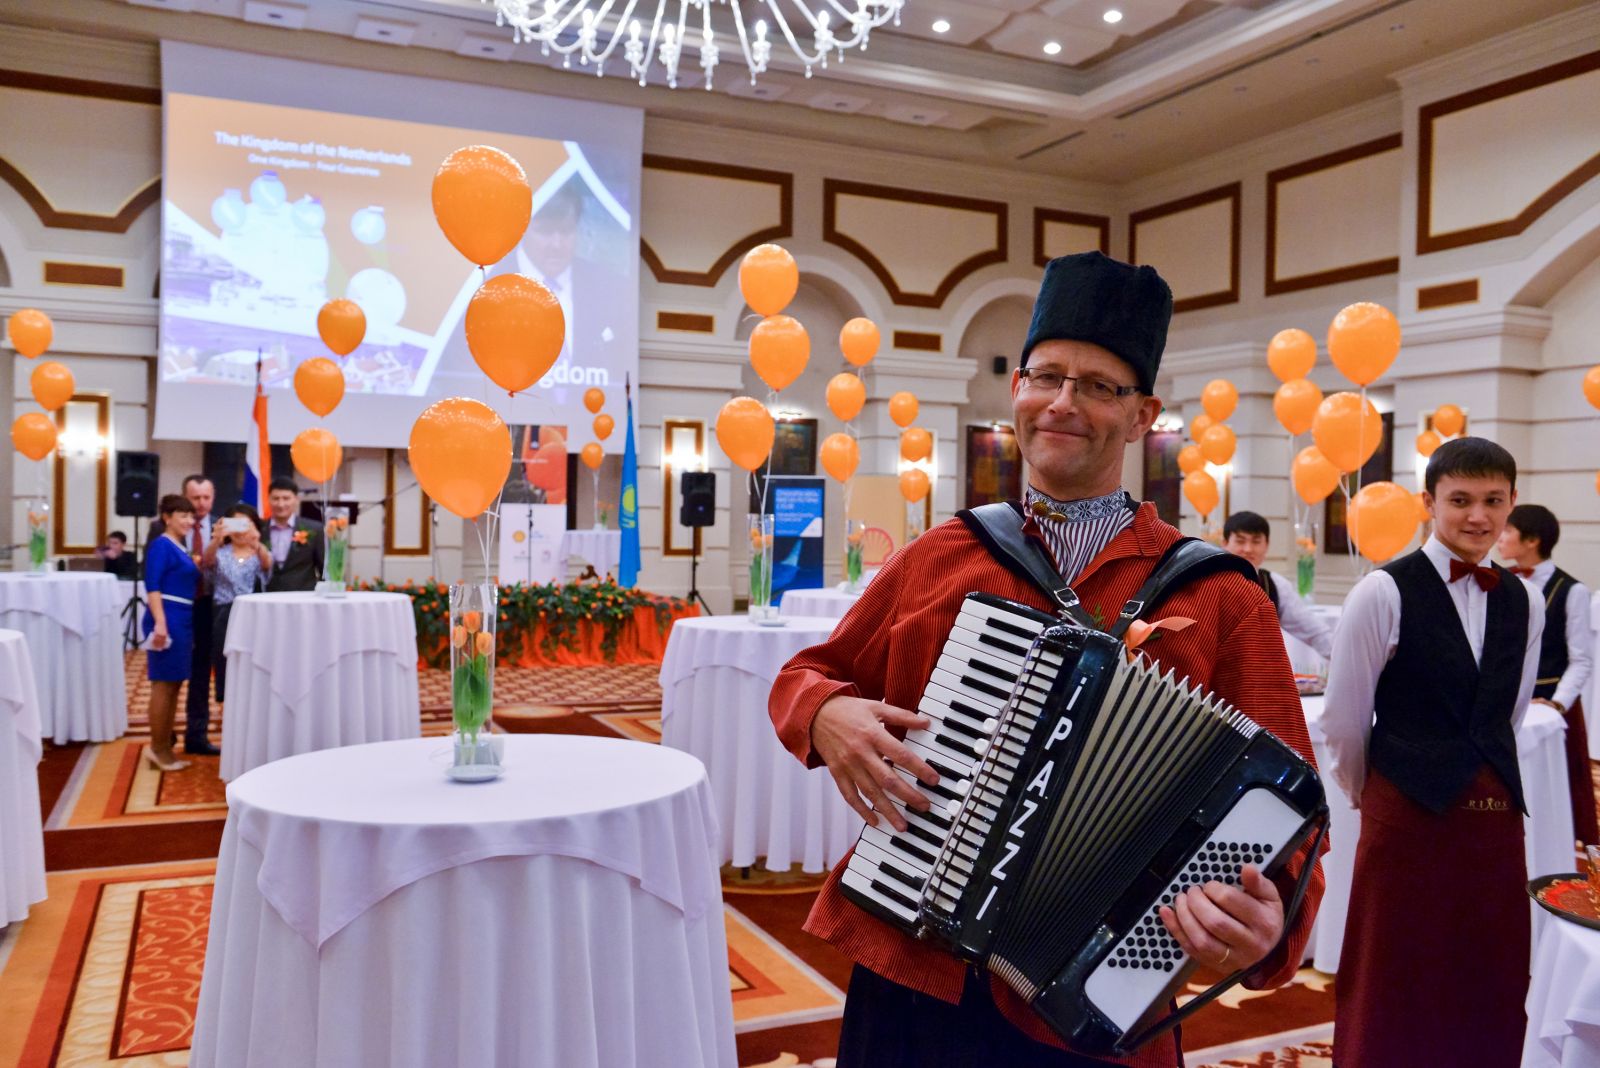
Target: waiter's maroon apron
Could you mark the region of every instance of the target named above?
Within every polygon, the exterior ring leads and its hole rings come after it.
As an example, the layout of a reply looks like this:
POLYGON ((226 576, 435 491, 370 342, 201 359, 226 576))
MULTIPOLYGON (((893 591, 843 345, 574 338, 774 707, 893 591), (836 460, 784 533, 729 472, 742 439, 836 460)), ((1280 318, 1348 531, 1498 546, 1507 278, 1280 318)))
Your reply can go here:
POLYGON ((1530 905, 1527 897, 1523 818, 1498 776, 1485 764, 1467 792, 1446 812, 1435 815, 1403 795, 1390 781, 1370 770, 1360 801, 1361 832, 1356 852, 1351 900, 1337 978, 1334 1063, 1337 1068, 1416 1068, 1421 1065, 1515 1068, 1520 1063, 1530 962, 1530 905))
POLYGON ((1586 844, 1600 844, 1600 828, 1597 824, 1595 789, 1590 767, 1587 733, 1582 700, 1576 698, 1564 717, 1567 726, 1566 751, 1575 838, 1586 844))

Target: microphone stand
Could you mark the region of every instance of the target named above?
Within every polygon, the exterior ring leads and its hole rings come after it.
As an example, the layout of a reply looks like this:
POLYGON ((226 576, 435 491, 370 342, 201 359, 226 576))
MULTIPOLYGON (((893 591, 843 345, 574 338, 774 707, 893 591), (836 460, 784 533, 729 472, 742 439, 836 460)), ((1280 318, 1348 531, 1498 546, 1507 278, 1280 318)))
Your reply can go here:
POLYGON ((143 564, 139 557, 140 537, 140 517, 134 516, 133 559, 135 563, 135 571, 133 593, 122 610, 124 646, 126 652, 132 652, 138 649, 141 639, 139 632, 142 613, 146 603, 139 592, 143 581, 143 564))

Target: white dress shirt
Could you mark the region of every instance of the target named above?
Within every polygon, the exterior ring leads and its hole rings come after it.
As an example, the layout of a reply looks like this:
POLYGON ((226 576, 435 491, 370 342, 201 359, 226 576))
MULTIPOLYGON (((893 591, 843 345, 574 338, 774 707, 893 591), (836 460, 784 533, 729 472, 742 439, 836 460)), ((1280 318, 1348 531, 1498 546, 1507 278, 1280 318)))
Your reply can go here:
MULTIPOLYGON (((1584 584, 1575 580, 1567 594, 1565 632, 1568 657, 1568 664, 1551 699, 1568 709, 1582 696, 1592 672, 1595 644, 1595 635, 1590 624, 1590 592, 1584 584)), ((1543 594, 1546 590, 1555 570, 1554 561, 1546 560, 1535 567, 1529 582, 1543 594)))
POLYGON ((1273 572, 1267 572, 1276 589, 1278 615, 1281 629, 1310 646, 1325 660, 1331 657, 1333 638, 1332 633, 1325 621, 1302 601, 1295 587, 1285 577, 1273 572))
MULTIPOLYGON (((1400 632, 1401 600, 1397 585, 1387 571, 1375 570, 1356 585, 1346 600, 1334 637, 1322 724, 1330 756, 1328 771, 1357 808, 1366 774, 1367 748, 1375 713, 1375 696, 1379 677, 1396 650, 1400 632)), ((1459 558, 1432 535, 1422 549, 1444 581, 1476 660, 1481 663, 1486 621, 1488 595, 1470 574, 1450 583, 1450 560, 1459 558)), ((1519 580, 1529 600, 1529 625, 1521 681, 1513 714, 1513 729, 1519 726, 1528 706, 1536 677, 1544 622, 1543 600, 1526 580, 1519 580)))

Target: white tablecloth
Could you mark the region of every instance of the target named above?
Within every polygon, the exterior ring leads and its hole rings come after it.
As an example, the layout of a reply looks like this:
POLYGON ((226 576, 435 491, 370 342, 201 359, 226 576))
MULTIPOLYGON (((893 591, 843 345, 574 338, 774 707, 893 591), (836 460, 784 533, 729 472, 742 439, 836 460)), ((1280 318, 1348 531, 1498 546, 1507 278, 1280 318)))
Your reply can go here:
POLYGON ((1526 1005, 1529 1021, 1522 1058, 1522 1068, 1592 1068, 1600 1064, 1600 932, 1547 916, 1534 951, 1532 978, 1526 1005))
POLYGON ((642 743, 560 735, 508 736, 505 776, 495 782, 457 785, 445 777, 449 748, 443 739, 411 740, 300 755, 259 768, 231 784, 191 1061, 194 1068, 452 1068, 669 1068, 736 1065, 720 887, 711 853, 716 821, 702 767, 689 756, 642 743))
POLYGON ((37 766, 42 754, 40 709, 27 641, 19 631, 0 629, 0 927, 27 918, 30 905, 46 897, 41 810, 38 789, 37 766))
POLYGON ((620 558, 620 530, 573 529, 565 532, 560 550, 560 558, 563 562, 572 556, 576 556, 592 565, 600 575, 616 574, 620 558))
POLYGON ((780 745, 767 711, 772 681, 785 663, 803 649, 821 643, 830 635, 836 620, 788 616, 785 627, 759 627, 742 615, 681 619, 674 624, 661 667, 663 745, 689 752, 705 763, 721 827, 720 861, 746 867, 764 855, 768 870, 783 871, 798 861, 808 873, 827 870, 854 845, 863 823, 847 806, 827 769, 806 769, 780 745))
POLYGON ((127 703, 120 618, 123 603, 116 578, 109 573, 51 572, 40 575, 13 572, 0 574, 0 627, 20 631, 26 636, 39 694, 42 736, 60 744, 75 741, 109 741, 120 737, 127 727, 127 703))
MULTIPOLYGON (((1564 752, 1565 726, 1558 712, 1545 706, 1534 705, 1530 707, 1517 736, 1521 776, 1529 814, 1525 822, 1525 849, 1529 877, 1573 870, 1573 831, 1564 752)), ((1326 792, 1331 815, 1330 850, 1323 860, 1326 889, 1313 931, 1314 967, 1330 974, 1337 971, 1349 906, 1355 852, 1360 832, 1360 812, 1349 807, 1348 799, 1328 773, 1329 756, 1320 722, 1324 698, 1317 696, 1303 699, 1307 723, 1326 792)))
POLYGON ((410 597, 397 593, 352 593, 343 598, 324 598, 311 593, 252 594, 236 601, 230 615, 226 644, 228 667, 220 776, 227 782, 256 766, 298 753, 377 741, 414 738, 420 734, 415 626, 410 597))
POLYGON ((848 593, 831 588, 790 590, 783 594, 779 610, 782 616, 806 616, 833 619, 841 619, 860 598, 860 593, 848 593))

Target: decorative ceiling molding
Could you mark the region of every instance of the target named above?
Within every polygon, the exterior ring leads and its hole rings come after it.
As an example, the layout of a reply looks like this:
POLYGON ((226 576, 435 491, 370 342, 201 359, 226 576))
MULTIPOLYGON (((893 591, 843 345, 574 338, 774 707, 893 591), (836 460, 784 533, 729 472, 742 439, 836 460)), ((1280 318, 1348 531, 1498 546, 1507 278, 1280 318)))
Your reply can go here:
POLYGON ((1418 109, 1418 156, 1416 252, 1421 255, 1519 235, 1563 199, 1600 174, 1600 150, 1549 186, 1512 218, 1442 233, 1432 232, 1433 188, 1436 172, 1434 157, 1435 123, 1445 116, 1461 112, 1490 102, 1600 70, 1600 51, 1596 51, 1427 104, 1418 109))
POLYGON ((1266 175, 1265 293, 1269 296, 1399 272, 1399 256, 1333 267, 1298 276, 1279 278, 1277 272, 1277 257, 1280 185, 1299 178, 1385 153, 1401 150, 1403 137, 1397 133, 1273 170, 1266 175))
POLYGON ((1230 202, 1229 253, 1230 284, 1227 289, 1192 295, 1173 301, 1174 314, 1238 302, 1240 297, 1241 215, 1242 183, 1233 183, 1131 213, 1128 224, 1128 258, 1131 263, 1141 263, 1138 254, 1138 230, 1141 225, 1159 219, 1193 210, 1221 201, 1230 202))
POLYGON ((22 171, 0 156, 0 178, 14 189, 35 213, 42 225, 49 228, 124 234, 146 209, 160 202, 160 178, 154 178, 128 198, 114 215, 62 211, 56 208, 39 188, 22 171))
POLYGON ((779 218, 775 223, 757 230, 735 241, 722 252, 708 270, 700 271, 674 268, 668 265, 662 255, 663 251, 670 257, 672 250, 656 250, 641 234, 640 255, 658 282, 706 287, 715 287, 725 271, 750 249, 762 243, 793 236, 793 176, 788 173, 646 153, 642 165, 644 170, 656 170, 775 186, 779 194, 779 218))
POLYGON ((902 188, 828 178, 823 182, 823 239, 857 257, 877 277, 894 304, 911 307, 939 308, 963 280, 985 267, 1006 262, 1008 254, 1008 208, 1005 203, 902 188), (949 269, 932 292, 908 292, 897 280, 893 272, 871 248, 842 230, 838 224, 840 197, 851 197, 989 216, 994 223, 994 239, 992 245, 967 257, 949 269))

